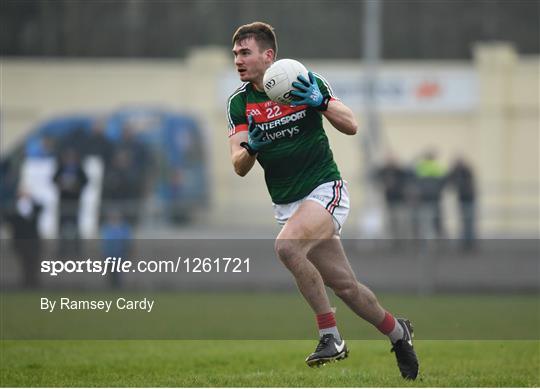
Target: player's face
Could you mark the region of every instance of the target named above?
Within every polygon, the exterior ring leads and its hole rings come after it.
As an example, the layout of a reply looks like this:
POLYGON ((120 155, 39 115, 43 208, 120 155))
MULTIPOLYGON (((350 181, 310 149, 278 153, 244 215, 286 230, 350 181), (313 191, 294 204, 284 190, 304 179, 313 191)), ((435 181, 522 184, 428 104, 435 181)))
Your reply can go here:
POLYGON ((249 38, 236 42, 232 50, 234 55, 234 60, 236 69, 242 82, 246 82, 250 81, 256 83, 261 83, 266 70, 271 64, 273 55, 270 50, 265 50, 261 51, 257 43, 253 38, 249 38))

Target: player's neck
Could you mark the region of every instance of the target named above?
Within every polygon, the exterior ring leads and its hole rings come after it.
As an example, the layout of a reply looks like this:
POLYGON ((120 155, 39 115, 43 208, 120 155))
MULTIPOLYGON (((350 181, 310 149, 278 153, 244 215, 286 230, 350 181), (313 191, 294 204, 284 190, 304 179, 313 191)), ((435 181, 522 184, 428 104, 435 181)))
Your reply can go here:
POLYGON ((264 89, 262 79, 259 81, 253 81, 252 83, 256 91, 260 92, 264 92, 264 89))

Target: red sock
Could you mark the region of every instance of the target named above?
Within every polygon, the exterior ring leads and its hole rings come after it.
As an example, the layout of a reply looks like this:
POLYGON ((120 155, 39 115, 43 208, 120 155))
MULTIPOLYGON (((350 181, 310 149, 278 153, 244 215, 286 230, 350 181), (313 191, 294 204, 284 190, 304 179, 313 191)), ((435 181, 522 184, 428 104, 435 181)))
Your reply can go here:
POLYGON ((320 314, 316 316, 319 330, 338 326, 337 325, 334 314, 333 312, 329 312, 324 314, 320 314))
POLYGON ((395 320, 393 316, 388 312, 386 312, 383 321, 377 326, 376 327, 380 332, 386 335, 387 335, 394 330, 396 321, 395 320))

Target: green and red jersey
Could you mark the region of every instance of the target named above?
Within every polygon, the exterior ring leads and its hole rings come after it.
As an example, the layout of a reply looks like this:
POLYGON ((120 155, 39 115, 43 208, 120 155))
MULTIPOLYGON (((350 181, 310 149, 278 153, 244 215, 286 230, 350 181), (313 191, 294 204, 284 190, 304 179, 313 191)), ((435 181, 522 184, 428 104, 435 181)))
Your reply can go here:
MULTIPOLYGON (((237 133, 248 129, 247 115, 252 115, 255 122, 265 134, 265 139, 271 139, 271 143, 258 153, 257 160, 264 170, 266 184, 272 200, 276 204, 286 204, 302 199, 322 183, 342 179, 334 159, 323 126, 322 113, 306 105, 295 107, 280 104, 270 100, 266 94, 255 89, 252 83, 245 83, 230 96, 227 106, 229 137, 237 133)), ((321 76, 315 75, 323 97, 335 98, 329 85, 321 76)))

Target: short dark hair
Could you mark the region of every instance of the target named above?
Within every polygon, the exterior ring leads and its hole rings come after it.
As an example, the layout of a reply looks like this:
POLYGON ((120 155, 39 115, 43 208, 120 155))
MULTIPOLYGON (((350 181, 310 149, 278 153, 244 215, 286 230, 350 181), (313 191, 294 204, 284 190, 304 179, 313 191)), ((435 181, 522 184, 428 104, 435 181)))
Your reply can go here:
POLYGON ((269 24, 262 22, 254 22, 252 23, 240 26, 233 35, 232 42, 233 46, 237 42, 252 38, 256 41, 260 49, 273 49, 274 53, 274 59, 277 55, 277 42, 273 27, 269 24))

